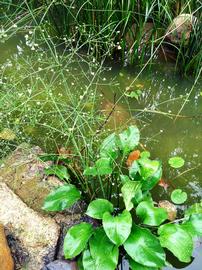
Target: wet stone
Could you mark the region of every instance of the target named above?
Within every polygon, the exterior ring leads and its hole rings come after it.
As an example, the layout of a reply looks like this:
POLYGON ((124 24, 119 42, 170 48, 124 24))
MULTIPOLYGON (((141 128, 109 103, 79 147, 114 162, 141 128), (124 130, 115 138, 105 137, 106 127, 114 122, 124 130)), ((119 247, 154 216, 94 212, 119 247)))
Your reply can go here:
POLYGON ((45 266, 42 270, 76 270, 78 269, 76 263, 76 262, 61 260, 56 260, 45 266))

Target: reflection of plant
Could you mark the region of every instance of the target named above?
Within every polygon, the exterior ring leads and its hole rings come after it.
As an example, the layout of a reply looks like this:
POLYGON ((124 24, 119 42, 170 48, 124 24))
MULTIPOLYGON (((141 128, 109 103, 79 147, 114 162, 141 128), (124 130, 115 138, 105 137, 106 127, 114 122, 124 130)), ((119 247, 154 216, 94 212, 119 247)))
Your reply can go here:
MULTIPOLYGON (((114 133, 105 139, 101 145, 99 158, 92 167, 86 167, 84 171, 84 175, 93 187, 94 183, 94 179, 99 179, 102 193, 99 198, 90 201, 86 213, 86 215, 98 221, 94 222, 95 228, 91 223, 82 222, 70 228, 67 233, 64 242, 64 254, 67 259, 80 255, 80 264, 79 269, 90 270, 112 270, 116 269, 120 258, 125 257, 129 262, 131 269, 140 270, 153 270, 162 268, 169 263, 166 260, 165 248, 172 252, 181 262, 190 262, 193 249, 193 237, 202 235, 202 204, 195 204, 185 211, 184 217, 180 219, 168 222, 169 217, 167 208, 156 207, 150 192, 159 181, 162 175, 162 166, 160 160, 151 160, 149 153, 144 151, 134 159, 127 174, 123 167, 123 163, 131 151, 138 147, 140 137, 139 130, 134 126, 130 126, 128 129, 117 135, 114 133), (109 177, 116 180, 117 198, 114 202, 109 191, 114 186, 113 182, 106 189, 104 183, 109 177), (117 207, 113 205, 118 202, 117 207)), ((49 211, 60 211, 72 206, 76 201, 80 199, 81 195, 75 186, 71 184, 66 184, 49 194, 44 203, 43 209, 49 211)))

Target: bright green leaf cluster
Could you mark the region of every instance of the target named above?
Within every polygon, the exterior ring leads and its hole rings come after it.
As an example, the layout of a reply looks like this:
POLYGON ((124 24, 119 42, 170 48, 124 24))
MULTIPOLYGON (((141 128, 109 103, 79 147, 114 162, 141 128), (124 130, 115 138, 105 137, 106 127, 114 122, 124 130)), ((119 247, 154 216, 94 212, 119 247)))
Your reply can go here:
POLYGON ((120 153, 124 155, 128 154, 131 151, 139 144, 140 135, 139 130, 138 128, 134 126, 130 126, 128 129, 117 135, 114 133, 107 137, 103 142, 100 147, 100 154, 101 158, 96 161, 94 166, 90 167, 87 167, 84 171, 84 175, 89 176, 99 176, 112 174, 113 170, 113 162, 118 158, 120 153))
MULTIPOLYGON (((169 214, 165 208, 157 207, 151 196, 151 190, 158 183, 162 176, 162 163, 158 160, 151 160, 149 151, 143 151, 138 158, 131 163, 127 175, 126 170, 122 171, 116 170, 116 163, 125 161, 128 154, 138 146, 140 137, 138 128, 131 125, 128 129, 119 134, 113 133, 104 140, 100 148, 100 157, 94 164, 94 166, 85 168, 84 172, 84 176, 90 176, 97 177, 104 182, 106 178, 109 180, 111 175, 113 179, 116 179, 119 190, 119 197, 121 208, 115 208, 113 204, 105 198, 98 198, 90 201, 86 211, 86 215, 98 221, 94 222, 99 226, 94 227, 90 224, 85 222, 75 225, 68 230, 64 240, 64 250, 65 258, 70 259, 80 255, 79 264, 79 270, 114 270, 117 268, 119 257, 124 255, 128 259, 131 270, 157 270, 167 265, 166 258, 166 249, 171 252, 182 262, 186 263, 190 262, 193 250, 193 239, 197 236, 202 236, 202 202, 193 205, 185 211, 184 218, 177 221, 168 222, 169 214)), ((48 195, 44 203, 43 209, 47 211, 62 211, 70 207, 80 199, 80 193, 74 185, 68 184, 57 188, 48 195)), ((62 165, 53 166, 45 170, 47 174, 55 174, 61 179, 70 180, 66 167, 62 165)), ((171 200, 176 204, 183 204, 187 199, 187 194, 180 189, 175 189, 171 194, 171 200)), ((184 165, 184 159, 177 157, 169 159, 169 164, 175 168, 179 168, 184 165)))

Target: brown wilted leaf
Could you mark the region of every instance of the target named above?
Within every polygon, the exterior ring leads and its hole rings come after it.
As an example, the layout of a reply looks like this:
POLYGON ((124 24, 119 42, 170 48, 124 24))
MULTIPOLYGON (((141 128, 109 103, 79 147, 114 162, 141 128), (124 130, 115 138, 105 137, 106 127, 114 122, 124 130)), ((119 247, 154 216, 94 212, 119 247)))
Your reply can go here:
POLYGON ((162 177, 158 183, 158 185, 162 187, 166 190, 168 190, 166 189, 170 186, 169 185, 162 177))
POLYGON ((134 151, 130 153, 126 162, 126 165, 129 167, 132 165, 133 161, 137 160, 138 158, 139 160, 140 155, 140 151, 138 150, 134 150, 134 151))

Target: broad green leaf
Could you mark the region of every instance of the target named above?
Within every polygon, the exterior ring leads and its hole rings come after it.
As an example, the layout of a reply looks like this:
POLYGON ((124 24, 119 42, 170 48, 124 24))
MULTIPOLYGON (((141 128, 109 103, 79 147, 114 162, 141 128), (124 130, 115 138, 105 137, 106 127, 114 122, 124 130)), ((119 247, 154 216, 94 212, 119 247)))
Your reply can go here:
POLYGON ((75 225, 69 229, 65 237, 64 242, 64 246, 63 246, 65 258, 68 259, 74 258, 75 257, 81 253, 85 248, 87 243, 93 232, 93 229, 91 224, 83 222, 84 223, 82 223, 75 225))
POLYGON ((160 235, 159 238, 161 245, 171 251, 181 262, 185 262, 187 263, 191 261, 191 258, 193 250, 193 243, 191 235, 180 225, 178 224, 165 224, 167 225, 163 225, 159 228, 158 233, 160 235))
POLYGON ((74 185, 68 184, 69 185, 64 185, 59 187, 55 190, 50 193, 46 198, 43 205, 42 209, 48 211, 62 211, 70 207, 80 199, 80 195, 81 196, 79 191, 74 185))
POLYGON ((122 183, 123 184, 124 184, 128 181, 130 181, 130 180, 129 176, 125 175, 120 175, 120 179, 122 183))
POLYGON ((140 157, 143 158, 150 158, 150 154, 151 155, 149 151, 143 151, 142 153, 141 151, 140 157))
POLYGON ((158 226, 164 222, 168 217, 167 211, 165 209, 157 207, 154 207, 152 203, 148 201, 143 201, 137 206, 136 211, 137 216, 139 216, 143 224, 146 224, 152 226, 158 226))
POLYGON ((106 212, 103 216, 103 227, 108 237, 115 245, 119 246, 123 244, 125 242, 129 235, 131 231, 132 223, 132 218, 130 212, 129 212, 126 210, 125 209, 122 213, 117 216, 113 217, 109 212, 106 212))
POLYGON ((84 254, 80 255, 77 261, 77 264, 78 270, 85 270, 83 266, 83 255, 84 254))
POLYGON ((131 179, 134 179, 137 174, 138 173, 140 169, 137 161, 136 160, 134 161, 133 162, 129 169, 129 175, 131 179))
POLYGON ((96 176, 97 175, 97 171, 96 167, 89 167, 85 168, 85 169, 83 174, 86 176, 96 176))
POLYGON ((124 248, 130 257, 135 261, 140 264, 141 264, 146 267, 160 268, 164 266, 165 266, 165 253, 159 242, 158 238, 151 233, 150 230, 139 227, 140 226, 133 225, 132 230, 130 235, 124 244, 124 248))
POLYGON ((179 157, 173 157, 169 159, 168 162, 171 167, 175 168, 179 168, 183 166, 185 162, 183 158, 179 157))
POLYGON ((48 175, 56 175, 59 179, 63 180, 67 180, 71 177, 70 176, 68 172, 67 167, 66 167, 62 165, 53 165, 49 167, 44 169, 45 174, 48 175))
POLYGON ((149 203, 153 204, 153 200, 151 196, 150 192, 142 192, 141 189, 140 189, 135 196, 136 197, 132 199, 132 202, 134 206, 137 206, 140 202, 144 201, 151 202, 149 203))
POLYGON ((198 236, 202 236, 202 214, 193 214, 188 218, 190 219, 181 225, 183 229, 184 229, 192 235, 192 237, 198 236))
POLYGON ((99 229, 96 229, 95 233, 91 238, 89 242, 90 246, 90 252, 92 257, 95 262, 95 269, 98 270, 115 270, 116 267, 118 263, 118 259, 119 253, 118 247, 113 244, 108 238, 103 229, 97 228, 99 229))
POLYGON ((158 270, 158 268, 148 267, 140 264, 131 259, 130 258, 129 263, 131 270, 158 270))
POLYGON ((142 190, 146 190, 144 191, 150 190, 158 183, 161 178, 162 174, 162 169, 161 162, 157 160, 151 160, 147 158, 143 158, 138 161, 140 168, 140 174, 142 178, 141 183, 142 181, 142 190))
POLYGON ((185 216, 188 217, 193 214, 202 214, 202 200, 200 203, 196 203, 189 207, 185 212, 185 216))
POLYGON ((114 209, 112 203, 105 199, 96 199, 89 204, 87 209, 86 214, 87 215, 93 218, 98 219, 102 219, 105 212, 109 212, 112 213, 114 209))
POLYGON ((131 152, 139 143, 140 135, 139 129, 135 126, 131 126, 126 130, 122 132, 122 133, 118 135, 117 144, 121 151, 123 151, 124 154, 127 154, 131 152))
POLYGON ((100 159, 96 161, 97 174, 100 175, 104 175, 111 174, 112 172, 112 167, 110 158, 100 158, 100 159))
POLYGON ((118 157, 119 150, 116 144, 117 138, 116 134, 114 133, 110 135, 103 141, 102 145, 101 143, 100 151, 100 155, 101 157, 105 157, 115 159, 118 157))
POLYGON ((121 190, 123 198, 125 204, 126 210, 130 211, 133 207, 132 199, 135 198, 136 195, 139 195, 139 191, 141 190, 141 183, 138 181, 133 181, 129 180, 122 186, 121 190))
POLYGON ((111 161, 110 158, 101 158, 97 160, 94 167, 87 167, 84 171, 84 175, 92 176, 101 175, 99 176, 104 175, 111 174, 113 170, 112 167, 111 161))
POLYGON ((85 250, 83 253, 82 261, 83 267, 84 270, 96 270, 95 266, 95 262, 92 257, 89 250, 85 250))
POLYGON ((171 199, 173 203, 178 204, 183 204, 187 199, 187 193, 182 191, 181 189, 175 189, 171 194, 171 199))

